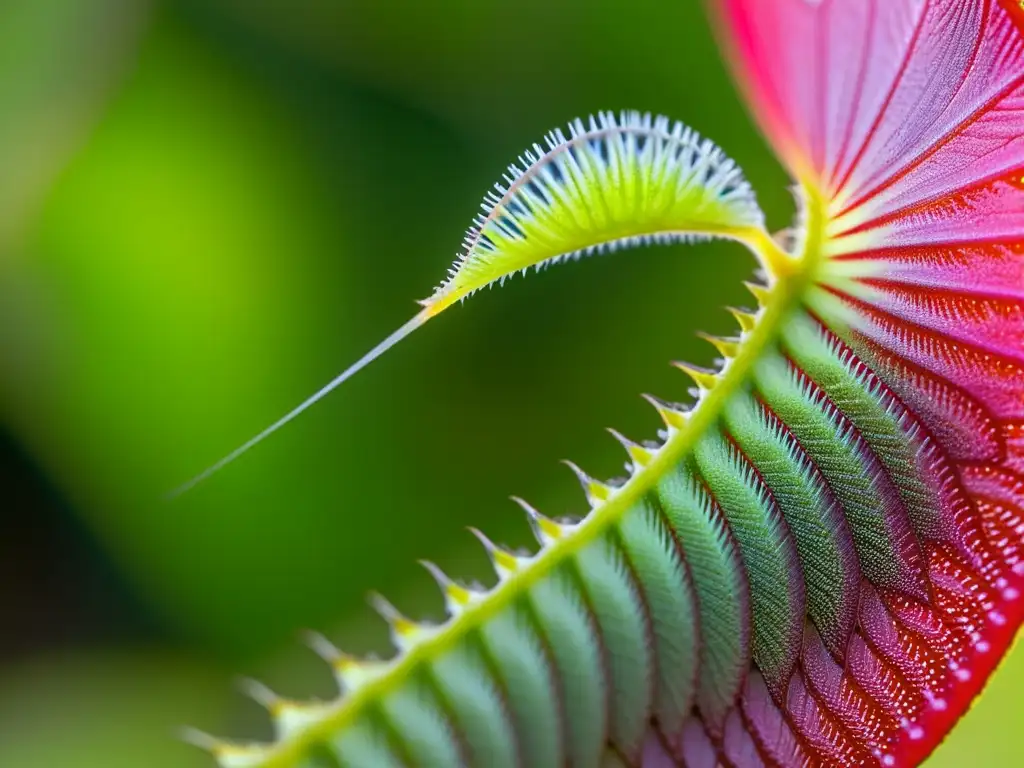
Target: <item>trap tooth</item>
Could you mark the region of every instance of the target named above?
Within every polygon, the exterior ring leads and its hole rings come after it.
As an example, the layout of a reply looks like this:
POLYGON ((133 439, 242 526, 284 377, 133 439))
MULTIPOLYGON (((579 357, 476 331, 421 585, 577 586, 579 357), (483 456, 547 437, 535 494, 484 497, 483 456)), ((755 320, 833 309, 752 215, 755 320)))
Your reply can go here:
POLYGON ((455 582, 449 577, 433 562, 426 560, 418 560, 419 564, 427 570, 435 580, 441 590, 445 600, 447 613, 451 617, 455 617, 462 613, 465 607, 471 604, 477 596, 474 591, 455 582))
POLYGON ((469 531, 477 538, 487 551, 500 581, 504 581, 519 570, 522 558, 496 545, 481 531, 474 527, 469 527, 469 531))
POLYGON ((563 463, 571 469, 578 479, 587 497, 590 507, 595 508, 612 496, 613 488, 606 484, 594 479, 585 473, 580 467, 570 460, 563 460, 563 463))
POLYGON ((744 309, 733 307, 726 307, 727 311, 731 313, 740 326, 742 331, 746 333, 753 331, 756 326, 757 321, 756 314, 744 309))
POLYGON ((674 366, 688 375, 696 383, 700 390, 705 391, 710 391, 716 386, 719 376, 718 372, 710 369, 684 362, 673 362, 674 366))
POLYGON ((761 307, 767 304, 770 298, 770 290, 766 285, 750 281, 745 281, 743 284, 750 292, 758 302, 761 307))
POLYGON ((260 744, 244 745, 229 743, 218 739, 204 732, 187 726, 180 731, 179 736, 183 741, 211 754, 222 768, 257 768, 265 764, 267 760, 272 747, 260 744))
POLYGON ((181 728, 178 732, 178 738, 185 743, 212 754, 215 756, 219 750, 228 745, 215 737, 205 732, 190 726, 186 726, 181 728))
POLYGON ((723 337, 713 335, 698 331, 697 336, 702 339, 713 345, 718 352, 727 360, 735 358, 738 354, 740 347, 741 339, 734 337, 723 337))
POLYGON ((237 688, 246 696, 262 706, 273 716, 276 716, 284 701, 279 695, 264 684, 252 678, 242 678, 237 681, 237 688))
POLYGON ((527 502, 520 497, 512 496, 511 500, 520 506, 526 514, 531 527, 538 542, 543 546, 562 537, 565 531, 565 526, 543 515, 527 502))
POLYGON ((274 722, 275 730, 278 739, 283 739, 303 730, 313 724, 322 720, 330 705, 323 702, 299 702, 281 697, 264 684, 249 678, 244 678, 238 681, 238 687, 243 693, 266 709, 274 722))
POLYGON ((654 454, 652 450, 633 441, 623 435, 615 429, 609 428, 608 431, 624 448, 629 456, 633 464, 631 471, 636 471, 649 465, 654 458, 654 454))
POLYGON ((374 659, 364 660, 343 652, 321 633, 310 631, 306 631, 301 634, 301 640, 326 662, 329 664, 342 693, 349 693, 364 683, 381 675, 388 669, 390 663, 374 659))
POLYGON ((334 706, 328 702, 303 702, 285 701, 281 706, 279 713, 274 718, 275 728, 280 739, 287 739, 323 721, 334 706))
POLYGON ((369 603, 385 621, 389 624, 394 645, 401 651, 405 651, 426 635, 431 633, 434 628, 430 626, 412 621, 399 612, 388 600, 379 593, 374 592, 369 595, 369 603))
POLYGON ((681 406, 667 402, 649 394, 643 394, 642 397, 655 408, 665 424, 669 429, 681 430, 685 425, 688 417, 688 410, 681 406))
POLYGON ((300 633, 299 637, 300 641, 308 647, 322 659, 333 667, 342 659, 347 656, 340 650, 322 633, 311 630, 305 630, 300 633))
POLYGON ((377 679, 385 674, 390 668, 390 663, 376 659, 360 659, 350 655, 343 654, 334 666, 335 675, 339 685, 346 694, 356 691, 364 685, 377 679))

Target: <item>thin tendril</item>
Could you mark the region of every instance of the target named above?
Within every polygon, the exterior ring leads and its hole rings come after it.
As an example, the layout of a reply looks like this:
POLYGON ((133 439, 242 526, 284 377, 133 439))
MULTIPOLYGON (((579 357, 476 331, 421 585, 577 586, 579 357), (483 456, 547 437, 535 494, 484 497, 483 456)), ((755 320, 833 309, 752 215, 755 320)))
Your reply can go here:
POLYGON ((319 401, 351 377, 423 325, 434 315, 426 309, 418 313, 392 333, 357 361, 292 410, 202 472, 169 493, 164 497, 168 500, 175 499, 190 490, 228 465, 319 401))

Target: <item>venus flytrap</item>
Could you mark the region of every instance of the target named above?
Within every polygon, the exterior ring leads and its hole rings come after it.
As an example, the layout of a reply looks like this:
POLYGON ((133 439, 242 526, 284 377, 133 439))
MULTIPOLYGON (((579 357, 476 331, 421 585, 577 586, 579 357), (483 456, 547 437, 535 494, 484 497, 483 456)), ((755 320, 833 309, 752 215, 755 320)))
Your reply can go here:
POLYGON ((396 655, 385 661, 355 661, 318 638, 312 645, 332 664, 342 692, 334 701, 301 706, 252 687, 275 719, 277 738, 271 745, 233 746, 192 734, 224 766, 706 766, 917 765, 933 750, 979 692, 1024 619, 1024 264, 1024 35, 1024 12, 1007 0, 713 0, 712 7, 748 98, 774 147, 796 179, 800 213, 792 228, 773 238, 741 171, 718 149, 681 124, 632 112, 577 121, 528 150, 487 196, 451 270, 417 315, 317 394, 184 487, 217 472, 426 322, 481 289, 528 269, 629 246, 715 237, 738 241, 752 252, 763 279, 748 284, 757 306, 734 311, 736 335, 706 338, 722 356, 715 370, 676 363, 694 381, 692 404, 671 404, 646 396, 666 424, 657 441, 636 441, 610 430, 626 451, 626 479, 605 483, 567 461, 583 487, 588 510, 578 521, 547 517, 518 498, 539 544, 534 552, 509 552, 474 530, 495 565, 494 587, 466 587, 425 562, 444 595, 448 617, 436 626, 410 621, 380 597, 373 602, 391 629, 396 655))

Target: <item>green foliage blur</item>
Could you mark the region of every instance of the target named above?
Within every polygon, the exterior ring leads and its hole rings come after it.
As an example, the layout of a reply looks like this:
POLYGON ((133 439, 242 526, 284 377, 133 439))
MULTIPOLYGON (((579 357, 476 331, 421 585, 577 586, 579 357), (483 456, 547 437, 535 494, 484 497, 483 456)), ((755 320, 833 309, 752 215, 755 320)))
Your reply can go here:
MULTIPOLYGON (((441 602, 416 559, 431 558, 451 573, 488 580, 484 557, 464 530, 470 523, 513 545, 527 544, 527 528, 506 496, 514 491, 554 514, 583 508, 577 486, 556 460, 569 456, 599 475, 614 476, 624 457, 602 428, 610 424, 637 438, 653 434, 657 419, 636 393, 682 398, 686 383, 665 362, 712 359, 692 331, 729 331, 732 323, 720 306, 748 302, 739 283, 753 267, 737 246, 714 244, 631 252, 551 270, 456 308, 230 468, 171 504, 161 496, 291 408, 408 317, 443 275, 484 192, 520 150, 574 116, 627 107, 667 114, 714 138, 748 172, 775 229, 793 213, 786 179, 737 98, 696 0, 325 0, 291 3, 280 0, 5 0, 0 6, 0 480, 0 582, 0 764, 6 768, 205 766, 209 758, 174 739, 182 723, 241 736, 269 735, 259 711, 231 691, 234 674, 256 675, 290 695, 331 694, 327 673, 296 640, 299 629, 318 628, 352 651, 385 650, 383 628, 364 603, 367 591, 378 588, 413 616, 440 616, 441 602)), ((1022 716, 1023 655, 1018 652, 932 765, 1008 765, 1022 716)))

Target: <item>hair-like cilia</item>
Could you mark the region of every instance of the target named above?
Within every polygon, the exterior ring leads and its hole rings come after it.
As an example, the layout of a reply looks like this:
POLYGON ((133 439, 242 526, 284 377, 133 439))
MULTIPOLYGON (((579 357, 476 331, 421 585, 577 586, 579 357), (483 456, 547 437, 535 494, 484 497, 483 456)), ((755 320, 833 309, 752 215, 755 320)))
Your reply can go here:
POLYGON ((751 109, 794 179, 801 215, 787 236, 773 239, 741 171, 714 145, 678 123, 627 111, 575 122, 528 150, 487 196, 451 272, 408 323, 301 406, 197 478, 204 479, 266 437, 415 329, 484 286, 566 259, 636 245, 713 237, 737 240, 755 255, 762 278, 748 284, 757 308, 734 311, 739 328, 734 338, 707 337, 722 355, 716 370, 678 363, 695 383, 689 405, 650 400, 665 423, 658 440, 638 443, 614 432, 628 454, 626 481, 603 483, 574 466, 590 508, 582 518, 548 517, 521 502, 539 542, 533 553, 510 552, 477 532, 498 574, 493 587, 463 585, 426 563, 445 595, 449 617, 439 625, 411 621, 380 597, 373 602, 390 625, 397 653, 386 661, 356 660, 317 636, 312 644, 332 665, 342 693, 332 702, 294 703, 252 686, 273 716, 278 738, 271 744, 231 744, 190 732, 224 767, 377 766, 911 766, 926 758, 977 696, 1024 619, 1024 76, 1024 10, 1009 0, 712 0, 712 13, 751 109))

